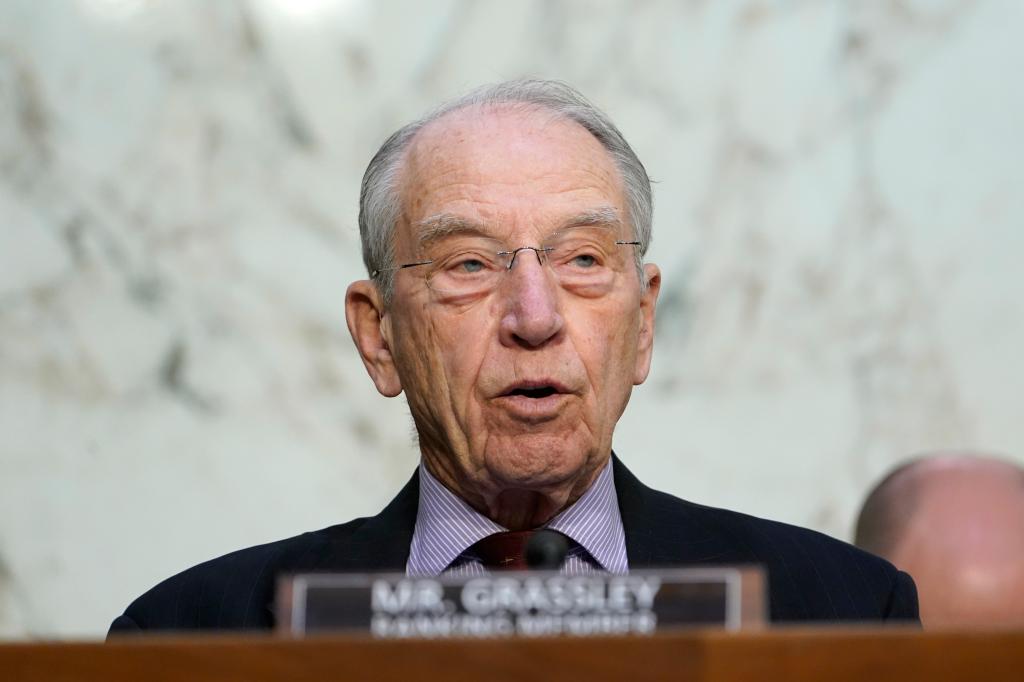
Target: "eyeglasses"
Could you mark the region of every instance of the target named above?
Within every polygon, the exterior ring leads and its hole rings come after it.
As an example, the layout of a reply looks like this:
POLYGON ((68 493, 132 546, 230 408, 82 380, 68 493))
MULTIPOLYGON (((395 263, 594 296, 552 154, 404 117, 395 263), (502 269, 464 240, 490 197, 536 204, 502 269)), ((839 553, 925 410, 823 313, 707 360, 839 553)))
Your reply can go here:
POLYGON ((612 289, 619 275, 632 266, 633 258, 621 246, 639 246, 641 242, 617 240, 607 228, 574 227, 552 236, 539 247, 530 246, 508 249, 499 240, 477 236, 454 236, 440 239, 426 248, 422 260, 373 271, 372 278, 383 272, 424 266, 426 285, 436 294, 443 297, 467 297, 489 293, 497 288, 514 265, 517 255, 524 251, 533 251, 541 264, 549 269, 561 287, 580 295, 592 297, 604 295, 612 289))

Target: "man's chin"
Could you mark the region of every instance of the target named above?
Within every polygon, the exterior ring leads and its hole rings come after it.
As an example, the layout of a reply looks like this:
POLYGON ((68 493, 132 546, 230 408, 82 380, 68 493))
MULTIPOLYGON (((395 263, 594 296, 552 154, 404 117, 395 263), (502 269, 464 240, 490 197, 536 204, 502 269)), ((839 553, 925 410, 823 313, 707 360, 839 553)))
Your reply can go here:
POLYGON ((575 488, 581 479, 589 478, 601 462, 595 461, 593 450, 568 441, 564 435, 516 435, 505 442, 497 442, 486 454, 486 465, 493 483, 499 488, 529 490, 545 492, 563 488, 575 488))

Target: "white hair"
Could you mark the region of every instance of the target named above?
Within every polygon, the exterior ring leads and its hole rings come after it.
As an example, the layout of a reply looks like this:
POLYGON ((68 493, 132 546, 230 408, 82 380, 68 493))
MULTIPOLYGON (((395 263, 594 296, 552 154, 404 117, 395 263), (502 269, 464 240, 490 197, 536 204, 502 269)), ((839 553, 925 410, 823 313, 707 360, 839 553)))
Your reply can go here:
POLYGON ((425 126, 452 112, 469 107, 515 104, 546 110, 577 123, 591 133, 610 154, 623 177, 628 222, 632 225, 638 246, 634 249, 636 266, 643 287, 642 262, 651 239, 652 217, 652 197, 650 180, 642 163, 611 120, 571 86, 559 81, 523 79, 483 86, 440 106, 421 118, 404 126, 387 138, 370 162, 363 177, 360 196, 359 223, 364 264, 381 292, 385 305, 389 304, 393 291, 393 258, 394 230, 402 209, 398 179, 407 149, 414 138, 425 126))

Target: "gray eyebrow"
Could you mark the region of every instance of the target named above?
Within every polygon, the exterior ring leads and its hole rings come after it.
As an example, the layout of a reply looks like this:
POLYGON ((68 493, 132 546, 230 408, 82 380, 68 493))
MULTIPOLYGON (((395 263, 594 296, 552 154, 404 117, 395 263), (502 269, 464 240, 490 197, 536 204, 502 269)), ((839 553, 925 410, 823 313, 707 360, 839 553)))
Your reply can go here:
POLYGON ((413 225, 417 235, 417 245, 421 250, 433 242, 452 235, 465 234, 476 235, 491 238, 487 233, 483 225, 469 219, 455 215, 443 213, 428 217, 418 222, 413 225))
MULTIPOLYGON (((454 235, 475 235, 498 241, 487 229, 484 225, 475 221, 455 214, 442 213, 422 219, 412 225, 417 235, 417 246, 421 251, 435 241, 454 235)), ((622 224, 617 211, 608 205, 578 213, 563 221, 554 233, 577 227, 599 227, 617 230, 622 224)))
POLYGON ((611 207, 601 207, 589 210, 578 214, 564 221, 556 232, 575 227, 603 227, 614 229, 621 227, 622 223, 616 210, 611 207))

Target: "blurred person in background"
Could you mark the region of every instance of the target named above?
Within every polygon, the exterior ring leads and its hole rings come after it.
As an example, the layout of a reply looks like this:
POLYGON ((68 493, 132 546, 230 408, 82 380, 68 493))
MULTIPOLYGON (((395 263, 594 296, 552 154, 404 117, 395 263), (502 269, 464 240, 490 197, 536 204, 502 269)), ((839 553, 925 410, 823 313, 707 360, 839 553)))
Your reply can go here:
POLYGON ((996 458, 960 453, 937 453, 912 460, 889 473, 869 494, 858 517, 854 544, 886 559, 914 576, 919 592, 921 618, 924 627, 1024 627, 1024 469, 996 458))

